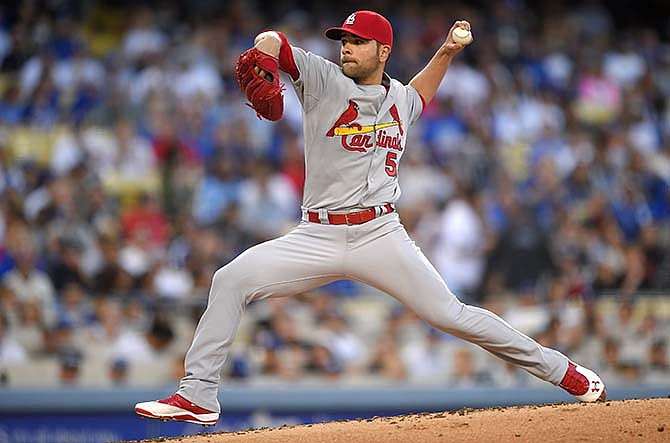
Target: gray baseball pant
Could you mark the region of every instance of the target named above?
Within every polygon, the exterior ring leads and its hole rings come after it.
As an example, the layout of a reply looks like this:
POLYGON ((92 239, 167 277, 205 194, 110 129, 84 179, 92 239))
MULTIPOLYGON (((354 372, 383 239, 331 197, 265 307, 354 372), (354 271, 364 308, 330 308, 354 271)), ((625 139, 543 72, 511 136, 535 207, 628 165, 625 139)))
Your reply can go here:
POLYGON ((397 213, 382 216, 360 225, 327 225, 303 221, 286 235, 250 248, 214 274, 207 307, 197 326, 192 344, 185 358, 185 376, 180 382, 179 395, 202 407, 219 413, 220 409, 217 397, 221 371, 247 303, 260 299, 298 294, 340 279, 357 280, 392 295, 434 327, 479 346, 506 361, 516 364, 541 379, 557 385, 567 370, 568 358, 559 352, 541 345, 489 311, 462 303, 451 292, 436 270, 410 238, 401 223, 397 213))

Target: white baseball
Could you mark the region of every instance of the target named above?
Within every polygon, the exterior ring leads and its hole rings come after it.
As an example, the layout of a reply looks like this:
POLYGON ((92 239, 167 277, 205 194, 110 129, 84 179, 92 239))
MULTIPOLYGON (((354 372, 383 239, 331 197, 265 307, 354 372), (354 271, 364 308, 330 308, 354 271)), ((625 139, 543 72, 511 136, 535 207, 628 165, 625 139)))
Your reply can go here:
POLYGON ((452 37, 455 43, 461 44, 465 45, 470 43, 472 40, 472 35, 470 31, 466 29, 460 27, 456 27, 452 32, 452 37))

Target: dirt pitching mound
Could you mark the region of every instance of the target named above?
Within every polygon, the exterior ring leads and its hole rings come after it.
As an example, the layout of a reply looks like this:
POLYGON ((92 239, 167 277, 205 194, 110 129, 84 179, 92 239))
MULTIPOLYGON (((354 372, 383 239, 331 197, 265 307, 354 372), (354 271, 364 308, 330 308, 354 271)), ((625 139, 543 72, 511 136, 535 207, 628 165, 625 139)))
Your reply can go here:
POLYGON ((469 409, 450 412, 410 415, 287 427, 239 432, 204 434, 189 437, 165 438, 144 441, 157 441, 175 443, 268 443, 284 442, 307 443, 359 443, 488 442, 502 443, 507 442, 627 442, 631 441, 650 442, 670 442, 670 398, 612 401, 597 404, 575 403, 552 405, 497 408, 477 410, 469 409))

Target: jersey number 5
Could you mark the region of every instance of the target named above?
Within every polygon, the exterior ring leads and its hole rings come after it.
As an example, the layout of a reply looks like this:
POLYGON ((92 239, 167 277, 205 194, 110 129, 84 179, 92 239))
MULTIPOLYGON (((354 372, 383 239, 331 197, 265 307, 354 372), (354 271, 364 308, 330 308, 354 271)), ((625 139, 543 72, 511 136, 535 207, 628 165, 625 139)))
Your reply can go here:
POLYGON ((392 151, 388 151, 387 154, 385 164, 386 165, 385 170, 388 176, 393 177, 397 176, 397 153, 392 151))

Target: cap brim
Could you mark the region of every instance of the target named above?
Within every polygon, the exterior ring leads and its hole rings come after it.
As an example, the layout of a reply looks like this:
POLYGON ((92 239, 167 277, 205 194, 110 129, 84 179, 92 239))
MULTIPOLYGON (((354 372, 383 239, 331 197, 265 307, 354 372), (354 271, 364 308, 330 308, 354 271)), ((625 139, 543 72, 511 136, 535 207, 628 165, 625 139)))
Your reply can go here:
POLYGON ((352 30, 339 27, 332 27, 327 29, 324 33, 327 38, 334 40, 340 40, 344 32, 345 33, 349 33, 358 37, 362 38, 366 40, 374 40, 373 38, 358 33, 352 32, 352 30))

